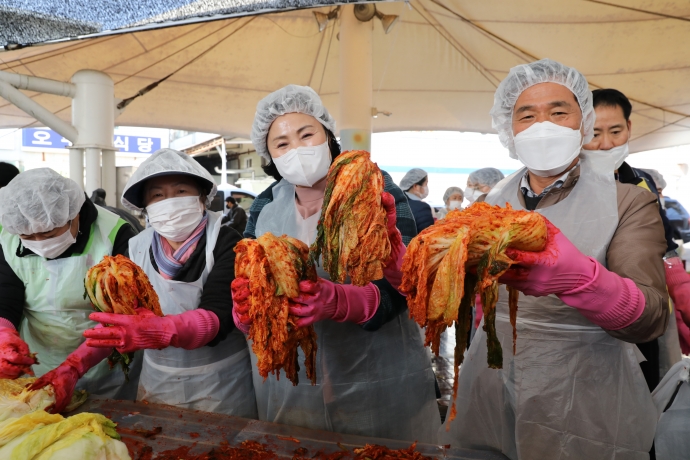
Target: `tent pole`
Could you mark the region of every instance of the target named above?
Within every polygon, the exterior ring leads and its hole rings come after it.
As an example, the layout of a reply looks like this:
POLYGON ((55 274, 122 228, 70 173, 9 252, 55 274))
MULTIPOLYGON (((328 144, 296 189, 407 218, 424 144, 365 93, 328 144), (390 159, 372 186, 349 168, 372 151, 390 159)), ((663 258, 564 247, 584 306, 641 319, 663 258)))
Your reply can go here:
POLYGON ((228 184, 227 179, 227 158, 226 151, 225 140, 226 139, 222 138, 222 142, 220 145, 219 152, 221 159, 221 185, 228 184))
POLYGON ((358 149, 371 151, 373 76, 372 49, 373 21, 361 22, 354 15, 355 4, 342 6, 340 17, 340 139, 343 150, 351 150, 358 149))
POLYGON ((83 149, 71 147, 69 147, 69 170, 70 172, 69 177, 73 180, 83 189, 84 183, 84 154, 83 149))
POLYGON ((0 79, 0 96, 19 108, 39 121, 57 132, 74 143, 78 136, 77 131, 68 123, 62 120, 45 108, 5 81, 0 79))
POLYGON ((101 188, 101 152, 99 148, 89 147, 85 149, 86 164, 85 175, 85 192, 90 196, 95 189, 101 188))
POLYGON ((117 203, 116 176, 116 150, 104 149, 102 151, 102 162, 101 185, 106 193, 106 204, 109 206, 116 207, 117 203))
POLYGON ((18 89, 28 90, 73 98, 76 92, 76 87, 72 84, 54 80, 2 71, 0 71, 0 80, 4 81, 18 89))
MULTIPOLYGON (((89 196, 97 188, 101 187, 101 177, 106 176, 105 184, 110 184, 110 180, 115 183, 114 152, 112 160, 106 153, 105 170, 101 170, 101 150, 115 151, 113 144, 115 112, 114 101, 114 84, 112 80, 107 74, 93 70, 80 70, 74 74, 71 80, 76 86, 76 93, 72 101, 72 122, 79 135, 74 147, 85 149, 86 162, 85 191, 89 196)), ((83 177, 78 173, 76 163, 74 169, 69 172, 75 175, 72 179, 80 183, 79 177, 83 177)), ((115 197, 115 191, 111 190, 110 194, 106 191, 110 203, 115 197)))

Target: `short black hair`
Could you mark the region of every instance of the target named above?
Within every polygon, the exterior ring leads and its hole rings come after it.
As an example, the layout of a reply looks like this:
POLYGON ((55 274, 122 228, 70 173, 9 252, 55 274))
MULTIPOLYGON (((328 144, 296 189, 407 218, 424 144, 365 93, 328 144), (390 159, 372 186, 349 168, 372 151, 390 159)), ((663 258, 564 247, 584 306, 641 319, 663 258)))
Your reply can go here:
POLYGON ((424 185, 428 180, 428 175, 413 185, 410 189, 416 185, 423 187, 424 185))
MULTIPOLYGON (((327 137, 327 141, 331 155, 332 162, 341 152, 341 147, 337 139, 333 133, 328 129, 324 127, 327 137)), ((270 163, 262 167, 263 171, 269 176, 273 177, 276 181, 280 181, 282 177, 279 172, 273 161, 270 162, 270 163)))
POLYGON ((225 200, 225 202, 228 202, 232 204, 232 205, 236 205, 237 204, 236 200, 232 196, 228 196, 225 200))
POLYGON ((597 89, 592 92, 593 96, 593 107, 595 108, 599 106, 618 107, 622 109, 625 120, 628 121, 632 111, 632 106, 628 98, 621 92, 615 89, 597 89))
POLYGON ((14 165, 4 162, 0 162, 0 188, 8 185, 11 180, 15 177, 21 173, 14 165))

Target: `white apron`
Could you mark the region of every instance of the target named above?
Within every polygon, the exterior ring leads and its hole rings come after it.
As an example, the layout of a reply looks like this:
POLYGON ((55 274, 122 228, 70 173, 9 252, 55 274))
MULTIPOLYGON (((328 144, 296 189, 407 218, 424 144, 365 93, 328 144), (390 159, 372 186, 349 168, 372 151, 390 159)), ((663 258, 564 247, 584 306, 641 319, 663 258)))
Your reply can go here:
POLYGON ((690 358, 686 358, 676 363, 664 377, 652 394, 653 399, 656 405, 659 418, 655 439, 655 450, 657 460, 676 460, 690 457, 690 358))
MULTIPOLYGON (((293 386, 282 371, 280 380, 269 374, 265 382, 256 370, 256 356, 252 353, 254 383, 260 420, 343 433, 384 438, 434 443, 440 420, 434 389, 434 378, 429 355, 423 345, 418 326, 403 312, 376 332, 367 332, 355 323, 343 323, 327 320, 315 323, 318 350, 316 360, 317 384, 313 387, 305 372, 303 351, 299 349, 299 385, 293 386)), ((308 244, 314 241, 318 215, 303 219, 296 210, 294 186, 283 180, 273 189, 274 201, 264 207, 257 221, 256 237, 268 232, 278 235, 286 234, 299 239, 308 244)), ((320 268, 317 273, 328 280, 328 275, 320 268)))
MULTIPOLYGON (((512 355, 512 329, 510 324, 506 289, 501 286, 496 317, 497 334, 503 349, 503 370, 489 369, 487 365, 486 333, 479 327, 461 368, 457 401, 457 418, 451 423, 449 433, 442 427, 441 436, 455 447, 498 450, 514 460, 565 459, 648 460, 656 425, 656 411, 639 365, 641 354, 636 346, 613 338, 555 296, 533 297, 519 294, 517 323, 517 355, 512 355)), ((616 189, 613 174, 614 166, 606 156, 592 156, 585 151, 581 155, 581 172, 578 182, 566 199, 550 207, 538 210, 566 235, 579 250, 606 265, 606 251, 618 224, 616 189)), ((518 198, 520 180, 526 172, 524 168, 500 182, 487 197, 487 203, 503 205, 508 202, 516 209, 523 209, 518 198)))
MULTIPOLYGON (((156 403, 172 405, 184 408, 221 413, 249 418, 257 418, 248 350, 244 336, 234 328, 226 339, 213 347, 206 346, 193 350, 171 347, 160 350, 147 349, 144 353, 144 361, 137 398, 156 403)), ((198 307, 206 280, 214 265, 213 252, 221 226, 222 213, 207 211, 209 216, 206 233, 206 267, 198 280, 190 283, 164 279, 151 264, 150 252, 154 231, 151 227, 146 229, 130 241, 130 256, 135 263, 144 269, 159 297, 162 311, 167 315, 180 314, 198 307)), ((231 295, 228 280, 228 295, 231 295)))
MULTIPOLYGON (((80 229, 92 233, 83 254, 55 260, 47 260, 37 255, 17 257, 16 252, 21 239, 3 230, 0 237, 7 262, 18 277, 24 282, 26 295, 23 318, 20 325, 20 334, 32 352, 36 353, 39 364, 32 367, 37 376, 41 376, 59 365, 86 340, 81 334, 87 329, 95 327, 98 323, 91 321, 88 317, 94 310, 88 297, 84 298, 85 290, 83 281, 89 268, 100 262, 103 257, 112 253, 113 242, 118 230, 125 222, 112 213, 97 206, 98 216, 91 229, 80 229)), ((134 399, 136 395, 137 380, 141 367, 141 352, 130 365, 130 382, 125 384, 124 375, 119 366, 111 370, 106 360, 93 367, 77 382, 77 389, 86 389, 90 394, 113 399, 134 399)))

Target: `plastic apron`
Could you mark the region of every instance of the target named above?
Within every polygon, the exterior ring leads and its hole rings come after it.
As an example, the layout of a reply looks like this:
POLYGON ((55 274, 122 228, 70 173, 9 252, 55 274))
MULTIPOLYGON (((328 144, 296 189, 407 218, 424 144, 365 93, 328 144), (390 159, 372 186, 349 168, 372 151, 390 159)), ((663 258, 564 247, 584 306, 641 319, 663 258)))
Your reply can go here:
MULTIPOLYGON (((304 370, 304 355, 299 348, 299 383, 296 387, 282 374, 279 380, 270 373, 265 382, 256 370, 256 357, 252 351, 253 374, 260 420, 349 434, 432 443, 436 441, 440 420, 434 389, 434 378, 429 355, 423 346, 418 326, 403 313, 377 331, 367 332, 355 323, 341 323, 328 320, 315 323, 318 349, 316 359, 317 384, 313 387, 304 370)), ((274 201, 264 207, 257 221, 256 237, 268 232, 278 235, 287 234, 310 244, 315 238, 318 215, 303 220, 296 208, 294 186, 283 179, 273 190, 274 201)), ((328 279, 327 274, 320 268, 318 275, 328 279)))
MULTIPOLYGON (((148 349, 144 351, 144 361, 137 398, 156 403, 172 405, 184 408, 221 413, 249 418, 257 418, 255 398, 253 388, 250 362, 247 344, 242 333, 234 329, 225 340, 213 347, 206 346, 193 350, 171 347, 161 350, 148 349)), ((207 211, 209 216, 206 233, 206 266, 200 278, 194 282, 184 282, 167 280, 158 273, 151 263, 150 252, 154 231, 151 227, 130 240, 130 256, 135 263, 144 269, 158 295, 163 313, 167 315, 180 314, 198 307, 206 280, 214 265, 213 252, 221 226, 222 213, 207 211)), ((228 296, 231 291, 228 284, 228 296)))
POLYGON ((675 364, 662 380, 652 394, 653 399, 656 405, 659 417, 655 439, 655 450, 657 460, 674 460, 688 458, 690 453, 690 358, 684 358, 683 360, 675 364))
MULTIPOLYGON (((613 338, 555 296, 533 297, 520 294, 517 322, 517 353, 512 355, 512 330, 509 320, 506 289, 501 286, 496 317, 497 334, 503 349, 503 370, 489 369, 487 365, 486 333, 480 326, 460 370, 457 400, 457 417, 450 425, 449 433, 442 427, 441 438, 456 447, 498 450, 514 460, 547 459, 648 459, 656 424, 656 411, 639 365, 643 358, 636 346, 613 338)), ((604 156, 595 157, 584 151, 581 155, 581 172, 578 182, 566 199, 550 207, 537 210, 563 232, 577 248, 605 265, 607 248, 618 224, 616 189, 613 175, 614 165, 604 156)), ((522 169, 502 181, 488 194, 487 203, 504 205, 508 201, 514 209, 523 209, 518 198, 520 180, 526 172, 522 169)))
MULTIPOLYGON (((0 237, 7 262, 18 277, 25 283, 25 297, 24 315, 20 325, 20 335, 37 357, 40 364, 32 366, 36 375, 41 376, 59 365, 85 341, 82 332, 98 325, 87 317, 94 311, 89 299, 85 297, 84 279, 88 269, 101 261, 104 256, 112 253, 113 241, 121 225, 125 223, 114 214, 97 206, 98 217, 92 226, 89 240, 83 254, 60 259, 48 260, 36 255, 17 257, 16 253, 21 238, 3 231, 0 237)), ((141 367, 141 353, 137 353, 130 367, 130 382, 125 384, 124 373, 118 368, 110 369, 106 360, 93 367, 77 382, 77 389, 84 389, 91 394, 114 399, 135 399, 138 378, 141 367)))
POLYGON ((669 301, 671 312, 669 318, 669 322, 666 331, 662 336, 658 338, 659 352, 659 374, 661 378, 666 375, 673 366, 682 359, 678 330, 678 326, 675 311, 675 306, 669 297, 669 301))

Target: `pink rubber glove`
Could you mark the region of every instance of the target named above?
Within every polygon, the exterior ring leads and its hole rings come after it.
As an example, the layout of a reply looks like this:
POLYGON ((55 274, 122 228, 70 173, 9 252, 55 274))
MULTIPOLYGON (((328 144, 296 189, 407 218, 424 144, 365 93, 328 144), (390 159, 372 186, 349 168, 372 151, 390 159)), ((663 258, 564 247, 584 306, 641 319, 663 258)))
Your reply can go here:
POLYGON ((192 350, 205 345, 217 335, 219 328, 219 319, 213 312, 202 309, 188 311, 181 314, 158 317, 148 310, 141 308, 136 310, 137 315, 125 315, 105 313, 93 313, 88 317, 92 320, 113 326, 86 330, 83 335, 87 338, 86 344, 91 347, 102 348, 115 348, 121 353, 128 353, 143 349, 162 349, 171 346, 192 350))
MULTIPOLYGON (((62 412, 69 403, 71 399, 78 380, 89 370, 108 357, 111 352, 111 349, 99 348, 91 348, 84 342, 73 352, 68 356, 64 362, 35 381, 29 388, 32 390, 37 390, 49 385, 54 387, 56 402, 45 410, 55 414, 62 412)), ((95 328, 103 328, 100 324, 95 328)))
POLYGON ((395 200, 393 196, 387 192, 383 192, 381 198, 382 204, 386 211, 387 215, 387 225, 388 235, 391 246, 391 259, 383 271, 385 277, 394 288, 400 292, 399 288, 402 281, 402 274, 401 269, 404 256, 406 252, 406 248, 402 240, 402 235, 396 226, 397 218, 395 204, 395 200))
POLYGON ((308 326, 318 321, 328 319, 340 322, 352 322, 361 324, 371 319, 376 312, 380 301, 380 294, 377 287, 371 283, 363 287, 336 284, 320 277, 317 282, 309 281, 303 281, 299 283, 300 295, 290 301, 289 313, 301 317, 297 322, 298 327, 308 326))
POLYGON ((474 325, 475 329, 478 329, 482 318, 483 316, 483 309, 481 301, 481 296, 477 295, 475 299, 475 318, 474 325))
POLYGON ((674 304, 676 311, 678 311, 683 321, 686 325, 690 326, 690 275, 685 270, 682 262, 678 256, 664 260, 667 287, 674 304))
POLYGON ((36 359, 30 357, 30 351, 28 346, 21 338, 11 322, 4 319, 0 318, 0 356, 0 378, 7 379, 14 379, 26 374, 33 374, 30 366, 37 363, 36 359))
POLYGON ((509 248, 505 253, 519 264, 517 268, 511 269, 499 279, 499 282, 509 285, 530 296, 541 296, 555 294, 566 304, 577 309, 580 313, 596 325, 609 330, 615 330, 627 327, 640 317, 644 309, 645 299, 642 293, 632 280, 620 276, 608 270, 596 260, 581 253, 554 225, 547 221, 548 233, 546 249, 540 252, 521 251, 509 248))
POLYGON ((674 309, 674 314, 676 315, 676 319, 680 346, 681 350, 684 355, 690 355, 690 328, 685 324, 683 319, 681 316, 679 311, 674 309))
POLYGON ((249 331, 251 324, 251 320, 248 315, 250 306, 249 295, 250 297, 249 282, 248 278, 235 278, 231 284, 231 288, 233 303, 233 319, 237 328, 246 335, 249 331))

